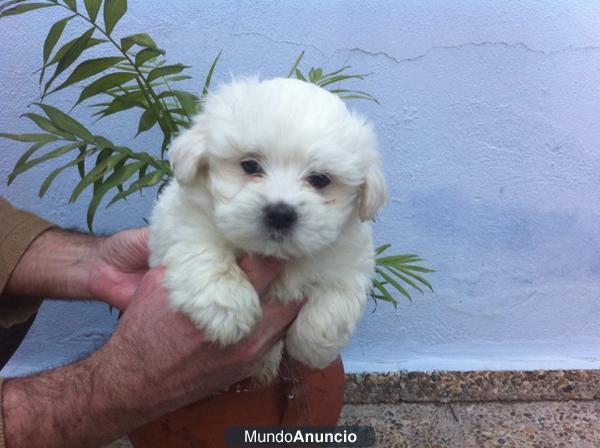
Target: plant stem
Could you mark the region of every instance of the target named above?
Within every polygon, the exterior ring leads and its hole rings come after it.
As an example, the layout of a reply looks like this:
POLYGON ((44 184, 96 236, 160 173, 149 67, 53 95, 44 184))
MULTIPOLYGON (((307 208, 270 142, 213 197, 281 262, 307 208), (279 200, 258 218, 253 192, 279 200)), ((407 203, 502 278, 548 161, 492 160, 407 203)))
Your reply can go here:
MULTIPOLYGON (((65 5, 57 3, 60 6, 72 12, 86 21, 99 31, 113 44, 132 66, 138 75, 136 79, 140 88, 153 112, 161 129, 165 135, 165 143, 171 135, 177 131, 177 127, 174 122, 169 112, 163 106, 150 84, 139 69, 132 60, 127 52, 121 48, 113 38, 102 28, 78 11, 73 11, 65 5), (167 119, 168 119, 169 129, 165 129, 164 124, 161 120, 161 113, 160 108, 167 119), (151 101, 143 87, 140 78, 147 87, 148 91, 154 100, 154 103, 151 101), (158 105, 159 111, 153 106, 158 105)), ((161 150, 161 155, 164 151, 164 144, 161 150)))

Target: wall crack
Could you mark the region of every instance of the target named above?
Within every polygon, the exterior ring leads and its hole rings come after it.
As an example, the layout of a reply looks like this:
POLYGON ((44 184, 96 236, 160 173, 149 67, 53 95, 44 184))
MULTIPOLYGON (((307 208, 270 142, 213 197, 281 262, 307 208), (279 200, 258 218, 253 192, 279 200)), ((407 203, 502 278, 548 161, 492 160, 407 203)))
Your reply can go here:
POLYGON ((547 56, 551 56, 561 53, 583 51, 596 51, 600 50, 600 46, 594 46, 576 47, 570 46, 555 50, 547 51, 533 48, 523 42, 518 41, 513 43, 502 41, 483 41, 481 42, 467 42, 455 45, 441 46, 432 46, 421 54, 414 56, 403 58, 399 58, 383 51, 372 51, 358 47, 339 49, 336 51, 346 51, 349 55, 352 53, 359 53, 376 57, 381 56, 397 64, 415 62, 420 60, 437 51, 457 50, 474 47, 502 47, 512 49, 520 49, 532 53, 547 56))
POLYGON ((249 36, 260 37, 271 42, 275 43, 291 45, 301 47, 308 47, 313 49, 319 52, 322 56, 327 57, 326 53, 320 48, 315 45, 303 42, 299 42, 287 40, 281 40, 275 39, 265 34, 257 32, 238 32, 234 33, 229 33, 229 36, 236 37, 242 37, 249 36))

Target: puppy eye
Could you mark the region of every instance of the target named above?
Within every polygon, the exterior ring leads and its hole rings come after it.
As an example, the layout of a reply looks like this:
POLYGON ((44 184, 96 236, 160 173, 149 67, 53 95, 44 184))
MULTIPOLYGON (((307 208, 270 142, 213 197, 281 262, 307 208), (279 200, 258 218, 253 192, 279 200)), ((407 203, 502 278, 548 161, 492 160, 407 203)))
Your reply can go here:
POLYGON ((261 174, 264 172, 262 168, 258 162, 254 160, 245 160, 241 162, 241 166, 245 173, 250 175, 261 174))
POLYGON ((307 178, 308 181, 314 188, 321 189, 325 187, 331 183, 331 179, 326 175, 322 174, 313 174, 307 178))

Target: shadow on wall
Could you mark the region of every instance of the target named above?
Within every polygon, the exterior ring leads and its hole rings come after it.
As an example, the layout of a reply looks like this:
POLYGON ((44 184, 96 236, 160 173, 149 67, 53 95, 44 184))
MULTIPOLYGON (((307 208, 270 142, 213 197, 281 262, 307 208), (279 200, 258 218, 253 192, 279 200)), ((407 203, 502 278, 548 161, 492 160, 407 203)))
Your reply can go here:
MULTIPOLYGON (((414 192, 407 200, 412 209, 412 223, 435 238, 452 239, 456 245, 469 246, 476 253, 486 251, 512 253, 515 258, 528 257, 540 252, 556 252, 560 259, 554 260, 544 260, 545 268, 568 267, 571 260, 577 259, 577 271, 581 271, 581 256, 585 254, 600 254, 600 226, 596 225, 595 217, 560 211, 542 211, 502 202, 514 201, 514 198, 505 198, 505 194, 500 188, 497 201, 484 200, 466 195, 455 189, 435 189, 414 192)), ((597 272, 598 257, 593 257, 593 263, 587 266, 597 272)))

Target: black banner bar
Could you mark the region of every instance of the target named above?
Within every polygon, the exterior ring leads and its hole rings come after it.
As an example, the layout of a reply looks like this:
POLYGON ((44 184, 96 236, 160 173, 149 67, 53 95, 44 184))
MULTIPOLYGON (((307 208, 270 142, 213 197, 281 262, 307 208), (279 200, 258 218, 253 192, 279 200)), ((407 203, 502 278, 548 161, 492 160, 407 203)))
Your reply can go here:
POLYGON ((363 426, 312 427, 307 426, 297 427, 236 427, 228 428, 225 433, 225 440, 229 448, 318 448, 322 447, 333 448, 342 447, 347 448, 372 447, 375 442, 375 433, 373 427, 363 426))

